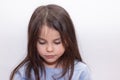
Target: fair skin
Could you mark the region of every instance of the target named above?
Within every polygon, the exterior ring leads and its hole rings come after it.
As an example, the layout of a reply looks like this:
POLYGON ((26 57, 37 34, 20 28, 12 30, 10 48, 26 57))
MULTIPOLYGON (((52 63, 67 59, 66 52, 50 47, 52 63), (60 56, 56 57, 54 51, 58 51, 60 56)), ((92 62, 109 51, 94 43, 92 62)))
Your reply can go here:
POLYGON ((44 64, 46 67, 55 68, 56 64, 57 64, 57 60, 64 54, 65 49, 62 43, 61 38, 59 32, 52 28, 47 27, 47 25, 43 25, 40 36, 39 35, 39 39, 37 43, 37 49, 39 54, 43 59, 44 60, 44 64))

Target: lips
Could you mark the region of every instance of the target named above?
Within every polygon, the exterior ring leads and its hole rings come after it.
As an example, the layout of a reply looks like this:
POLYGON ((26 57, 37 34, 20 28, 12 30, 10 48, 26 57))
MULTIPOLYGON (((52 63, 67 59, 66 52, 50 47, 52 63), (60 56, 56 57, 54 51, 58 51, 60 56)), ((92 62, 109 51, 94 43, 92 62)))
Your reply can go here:
POLYGON ((54 58, 56 56, 54 55, 45 55, 45 58, 50 59, 54 58))

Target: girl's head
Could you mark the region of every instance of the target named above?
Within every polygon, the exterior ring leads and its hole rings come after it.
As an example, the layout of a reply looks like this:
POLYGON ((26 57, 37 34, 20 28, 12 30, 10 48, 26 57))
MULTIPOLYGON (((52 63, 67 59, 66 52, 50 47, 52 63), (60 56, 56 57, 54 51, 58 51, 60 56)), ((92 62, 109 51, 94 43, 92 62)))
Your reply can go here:
POLYGON ((47 66, 51 67, 55 67, 59 58, 64 54, 65 49, 62 42, 61 37, 58 31, 53 28, 48 27, 47 25, 43 25, 41 30, 40 33, 37 44, 37 48, 38 54, 39 54, 41 58, 43 58, 44 65, 47 66))
POLYGON ((75 33, 74 26, 69 15, 64 8, 61 7, 56 5, 47 5, 45 6, 41 6, 36 9, 33 14, 30 21, 28 31, 28 55, 30 60, 34 63, 34 62, 38 62, 37 65, 40 63, 42 64, 43 60, 45 63, 47 57, 48 58, 52 58, 56 57, 56 54, 59 53, 61 54, 56 58, 57 62, 57 64, 62 63, 64 65, 69 65, 76 59, 81 61, 81 58, 79 52, 76 38, 75 33), (45 48, 46 50, 49 46, 50 49, 50 47, 54 48, 52 49, 57 51, 54 53, 50 52, 45 52, 45 48), (55 31, 55 35, 54 33, 55 31), (61 49, 61 53, 60 51, 61 49))

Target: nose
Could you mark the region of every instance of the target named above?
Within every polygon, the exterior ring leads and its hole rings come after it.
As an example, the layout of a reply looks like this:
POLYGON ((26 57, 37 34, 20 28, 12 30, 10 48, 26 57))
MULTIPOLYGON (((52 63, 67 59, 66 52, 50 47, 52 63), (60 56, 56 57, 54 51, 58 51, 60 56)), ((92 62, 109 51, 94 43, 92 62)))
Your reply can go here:
POLYGON ((52 52, 53 51, 53 47, 52 44, 48 44, 46 49, 48 53, 49 52, 52 52))

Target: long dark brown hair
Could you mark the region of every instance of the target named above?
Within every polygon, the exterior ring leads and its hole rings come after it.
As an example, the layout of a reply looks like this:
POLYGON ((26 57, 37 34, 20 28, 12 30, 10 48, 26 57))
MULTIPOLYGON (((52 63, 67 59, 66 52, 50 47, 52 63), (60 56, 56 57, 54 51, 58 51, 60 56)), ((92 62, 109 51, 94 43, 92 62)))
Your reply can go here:
POLYGON ((15 68, 11 74, 10 79, 11 80, 12 80, 15 74, 22 66, 26 64, 25 74, 28 79, 30 80, 31 78, 31 71, 33 70, 35 76, 35 80, 40 80, 40 74, 45 74, 45 66, 43 64, 43 60, 38 53, 36 45, 37 45, 38 37, 42 27, 44 26, 42 25, 47 25, 47 26, 56 30, 59 32, 62 40, 62 42, 65 48, 65 50, 64 54, 60 57, 58 61, 58 66, 61 62, 63 64, 62 67, 63 69, 60 77, 66 76, 64 75, 70 70, 69 80, 71 80, 73 74, 74 68, 74 62, 75 60, 83 62, 82 61, 82 57, 81 59, 80 53, 79 51, 77 42, 76 37, 74 26, 71 19, 69 15, 65 9, 57 5, 53 4, 48 4, 50 5, 44 5, 37 8, 32 15, 28 26, 28 40, 27 51, 27 55, 23 61, 15 68))

